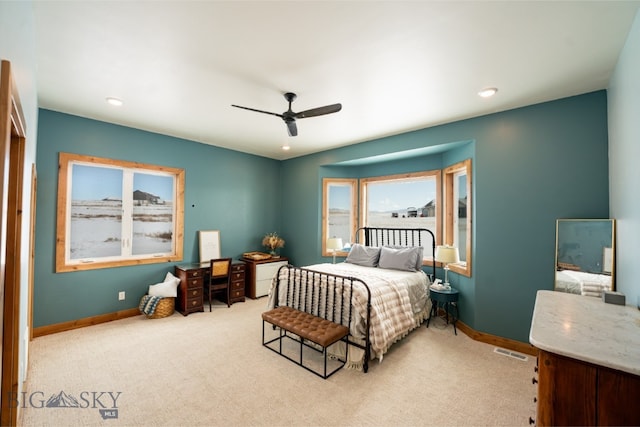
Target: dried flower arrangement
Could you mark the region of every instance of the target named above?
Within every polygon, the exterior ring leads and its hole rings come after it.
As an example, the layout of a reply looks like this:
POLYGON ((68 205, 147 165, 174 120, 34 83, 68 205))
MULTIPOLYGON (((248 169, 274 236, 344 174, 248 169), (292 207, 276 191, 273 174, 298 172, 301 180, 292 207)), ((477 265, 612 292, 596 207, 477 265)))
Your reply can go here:
POLYGON ((272 232, 267 234, 263 237, 262 244, 265 247, 269 249, 272 254, 274 254, 276 249, 284 247, 285 243, 284 239, 281 238, 276 232, 272 232))

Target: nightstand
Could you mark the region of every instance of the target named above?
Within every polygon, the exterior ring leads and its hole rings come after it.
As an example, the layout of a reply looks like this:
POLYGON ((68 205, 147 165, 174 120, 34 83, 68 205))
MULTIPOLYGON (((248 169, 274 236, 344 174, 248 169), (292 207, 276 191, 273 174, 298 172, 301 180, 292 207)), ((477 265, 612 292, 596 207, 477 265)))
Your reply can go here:
POLYGON ((436 289, 429 286, 429 294, 432 304, 429 316, 427 320, 426 326, 428 329, 431 318, 438 315, 438 308, 441 307, 445 313, 447 324, 449 323, 449 313, 451 316, 455 335, 457 335, 456 323, 459 316, 458 305, 459 291, 453 288, 447 289, 436 289), (452 307, 456 309, 454 314, 452 307))
POLYGON ((271 285, 272 280, 275 275, 281 266, 288 264, 288 258, 284 257, 278 257, 276 258, 270 258, 262 260, 254 260, 245 258, 241 259, 246 263, 246 296, 253 299, 268 295, 271 285))

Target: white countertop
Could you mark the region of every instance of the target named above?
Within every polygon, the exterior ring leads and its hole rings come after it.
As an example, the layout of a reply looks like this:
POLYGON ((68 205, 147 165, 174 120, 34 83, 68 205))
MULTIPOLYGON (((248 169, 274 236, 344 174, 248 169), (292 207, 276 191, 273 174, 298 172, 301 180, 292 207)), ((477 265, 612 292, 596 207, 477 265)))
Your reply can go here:
POLYGON ((530 343, 539 349, 598 365, 607 367, 640 376, 640 311, 634 307, 609 304, 605 303, 599 298, 552 291, 541 290, 537 292, 530 333, 530 343))

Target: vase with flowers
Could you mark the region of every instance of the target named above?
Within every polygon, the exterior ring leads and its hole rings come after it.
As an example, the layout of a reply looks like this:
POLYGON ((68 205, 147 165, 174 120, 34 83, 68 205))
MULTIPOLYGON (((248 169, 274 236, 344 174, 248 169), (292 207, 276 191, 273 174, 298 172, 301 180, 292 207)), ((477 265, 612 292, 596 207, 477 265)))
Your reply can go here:
POLYGON ((272 232, 265 235, 262 240, 262 244, 265 248, 269 249, 269 252, 272 257, 277 257, 276 249, 284 247, 285 242, 284 239, 279 236, 276 232, 272 232))

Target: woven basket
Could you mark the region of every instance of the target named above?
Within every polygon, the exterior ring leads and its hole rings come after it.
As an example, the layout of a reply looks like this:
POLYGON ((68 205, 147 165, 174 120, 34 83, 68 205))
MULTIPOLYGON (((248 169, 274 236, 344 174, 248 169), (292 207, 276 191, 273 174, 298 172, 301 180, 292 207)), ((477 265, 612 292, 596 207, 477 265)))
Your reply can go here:
POLYGON ((154 319, 163 318, 171 315, 174 313, 175 305, 175 298, 171 297, 165 297, 160 300, 156 306, 155 312, 151 315, 145 315, 150 319, 154 319))

